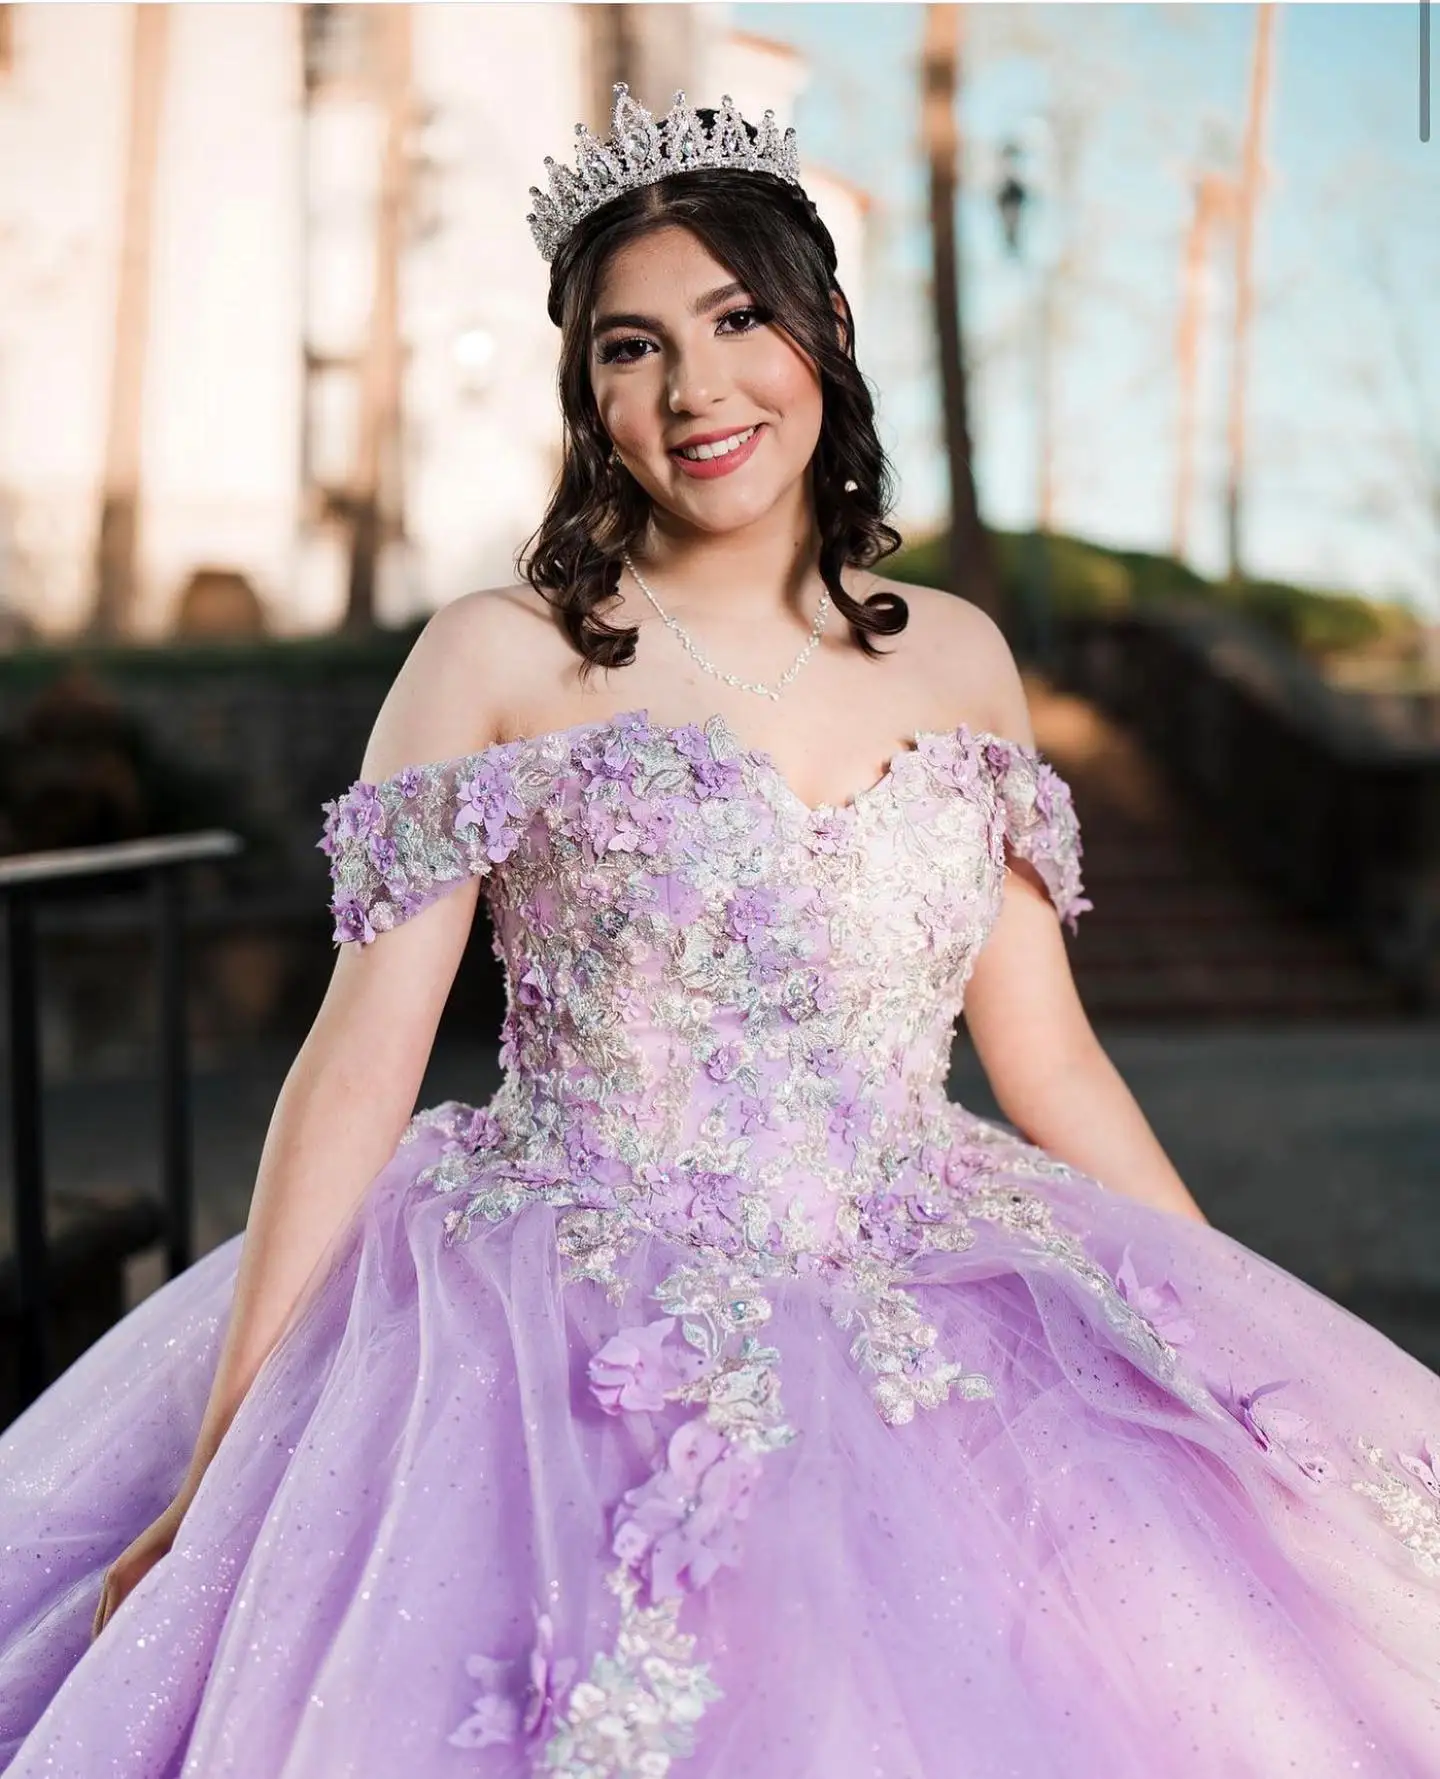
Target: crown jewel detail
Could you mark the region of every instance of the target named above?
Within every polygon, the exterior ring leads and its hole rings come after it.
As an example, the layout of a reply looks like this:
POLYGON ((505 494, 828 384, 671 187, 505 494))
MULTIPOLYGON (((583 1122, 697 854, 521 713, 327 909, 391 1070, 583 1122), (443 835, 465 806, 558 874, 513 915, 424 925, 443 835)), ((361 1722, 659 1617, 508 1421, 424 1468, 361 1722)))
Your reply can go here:
POLYGON ((579 219, 620 194, 677 173, 709 167, 766 172, 799 186, 798 150, 793 126, 780 133, 773 110, 766 110, 754 141, 730 95, 724 95, 709 131, 682 91, 676 91, 671 111, 660 120, 630 95, 626 82, 615 83, 610 139, 602 144, 583 123, 577 124, 578 154, 575 168, 558 165, 550 155, 543 160, 549 176, 549 195, 530 187, 534 208, 526 217, 541 255, 549 263, 579 219))

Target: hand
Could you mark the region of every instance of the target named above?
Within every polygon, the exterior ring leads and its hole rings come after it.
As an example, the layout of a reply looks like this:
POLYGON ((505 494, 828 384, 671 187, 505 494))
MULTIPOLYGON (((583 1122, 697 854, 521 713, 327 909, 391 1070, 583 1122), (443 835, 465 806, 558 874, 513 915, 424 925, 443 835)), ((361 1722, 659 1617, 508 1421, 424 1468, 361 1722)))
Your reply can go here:
POLYGON ((128 1594, 169 1551, 179 1528, 187 1503, 178 1499, 135 1539, 107 1570, 92 1627, 92 1642, 96 1639, 128 1594))

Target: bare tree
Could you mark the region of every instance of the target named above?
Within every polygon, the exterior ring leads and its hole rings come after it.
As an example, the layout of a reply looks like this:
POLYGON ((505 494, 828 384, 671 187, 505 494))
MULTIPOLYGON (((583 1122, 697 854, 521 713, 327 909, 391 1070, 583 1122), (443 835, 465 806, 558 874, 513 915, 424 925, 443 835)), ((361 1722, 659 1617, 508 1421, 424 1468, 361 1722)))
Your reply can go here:
MULTIPOLYGON (((1098 467, 1093 414, 1077 430, 1065 399, 1069 359, 1097 307, 1127 317, 1127 351, 1136 362, 1114 391, 1118 398, 1150 391, 1171 365, 1163 311, 1155 287, 1111 257, 1118 241, 1133 249, 1148 233, 1169 240, 1169 225, 1138 213, 1124 195, 1085 175, 1087 160, 1120 111, 1149 157, 1167 149, 1178 160, 1181 120, 1168 96, 1162 104, 1152 77, 1134 55, 1125 8, 1051 9, 1019 6, 977 8, 971 19, 969 64, 1026 65, 1040 93, 990 141, 970 143, 970 167, 984 157, 978 179, 997 196, 1013 173, 1021 182, 1024 216, 1005 225, 1017 263, 1026 265, 1025 296, 1004 306, 982 335, 972 329, 966 341, 972 391, 984 387, 992 365, 1023 362, 1035 415, 1034 513, 1038 532, 1053 532, 1098 467)), ((1185 40, 1174 53, 1190 55, 1195 26, 1183 8, 1167 10, 1166 21, 1185 40)))
POLYGON ((935 327, 939 353, 950 493, 949 590, 967 597, 998 621, 1003 621, 1003 598, 990 540, 980 515, 973 472, 973 453, 961 307, 962 282, 955 212, 961 184, 961 154, 956 105, 960 82, 962 9, 958 5, 932 4, 926 6, 922 66, 922 135, 929 176, 935 327))
MULTIPOLYGON (((1376 236, 1372 220, 1366 235, 1365 276, 1377 300, 1382 326, 1365 334, 1366 359, 1349 369, 1348 380, 1367 401, 1371 422, 1368 429, 1352 429, 1347 455, 1356 459, 1355 482, 1362 511, 1385 524, 1411 547, 1424 593, 1425 614, 1433 629, 1440 619, 1440 418, 1417 329, 1413 304, 1407 302, 1384 244, 1376 236)), ((1440 648, 1440 628, 1433 630, 1440 648)))
POLYGON ((1235 183, 1219 173, 1205 172, 1194 180, 1194 207, 1185 242, 1181 309, 1176 342, 1179 394, 1177 421, 1176 476, 1171 551, 1178 562, 1187 556, 1193 492, 1198 373, 1200 348, 1205 326, 1206 276, 1214 230, 1231 222, 1235 212, 1235 183))
POLYGON ((1226 535, 1229 579, 1233 582, 1243 577, 1241 528, 1245 455, 1250 331, 1253 309, 1253 252, 1256 215, 1262 178, 1263 141, 1270 94, 1275 8, 1268 2, 1257 7, 1248 112, 1236 206, 1235 292, 1227 438, 1229 455, 1226 490, 1226 535))

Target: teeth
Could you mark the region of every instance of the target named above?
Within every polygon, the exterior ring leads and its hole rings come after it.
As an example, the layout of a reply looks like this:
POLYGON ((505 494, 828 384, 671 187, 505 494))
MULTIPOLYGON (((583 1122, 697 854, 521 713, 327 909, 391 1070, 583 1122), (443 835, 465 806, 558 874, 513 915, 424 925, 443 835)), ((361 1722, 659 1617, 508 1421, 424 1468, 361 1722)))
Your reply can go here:
POLYGON ((679 454, 693 461, 702 461, 726 455, 743 445, 752 435, 757 428, 752 427, 723 440, 684 449, 679 454))

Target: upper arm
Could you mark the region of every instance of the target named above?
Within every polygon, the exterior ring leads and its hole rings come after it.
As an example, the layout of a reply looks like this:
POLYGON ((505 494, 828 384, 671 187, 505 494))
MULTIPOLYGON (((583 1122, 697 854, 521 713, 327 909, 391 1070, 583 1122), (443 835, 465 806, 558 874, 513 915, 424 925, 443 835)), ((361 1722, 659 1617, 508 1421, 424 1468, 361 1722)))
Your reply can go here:
POLYGON ((1068 787, 1032 749, 1012 750, 1005 743, 997 770, 997 818, 1003 823, 1006 866, 998 915, 974 967, 965 995, 965 1022, 996 1098, 1007 1115, 1020 1124, 1049 1078, 1069 1067, 1096 1042, 1075 984, 1062 928, 1091 906, 1081 893, 1081 842, 1068 787))
POLYGON ((1029 872, 1007 871, 1000 911, 965 989, 964 1021, 995 1096, 1008 1115, 1028 1098, 1027 1090, 1074 1058, 1094 1037, 1074 982, 1061 926, 1047 892, 1029 872))
POLYGON ((965 996, 965 1022, 1001 1106, 1022 1097, 1021 1085, 1075 1053, 1075 1046, 1093 1036, 1074 983, 1062 929, 1091 905, 1081 896, 1081 840, 1069 789, 1038 753, 1024 685, 1010 649, 997 625, 975 606, 953 599, 944 654, 953 678, 962 676, 974 722, 997 741, 986 753, 996 794, 996 818, 1003 832, 1006 868, 998 916, 974 967, 965 996))
POLYGON ((483 836, 468 828, 455 835, 454 788, 459 762, 492 744, 496 725, 494 601, 477 593, 443 608, 430 618, 385 697, 366 746, 356 782, 328 805, 322 841, 329 856, 340 949, 311 1043, 345 1047, 350 1067, 413 1096, 419 1088, 438 1023, 470 934, 484 868, 483 836))
POLYGON ((1031 885, 1041 902, 1069 923, 1088 905, 1080 895, 1080 836, 1068 788, 1038 753, 1024 685, 1012 653, 999 627, 978 607, 966 600, 925 587, 925 629, 922 635, 929 671, 937 677, 936 696, 959 714, 969 728, 997 744, 986 751, 1004 834, 1008 875, 1031 885))

